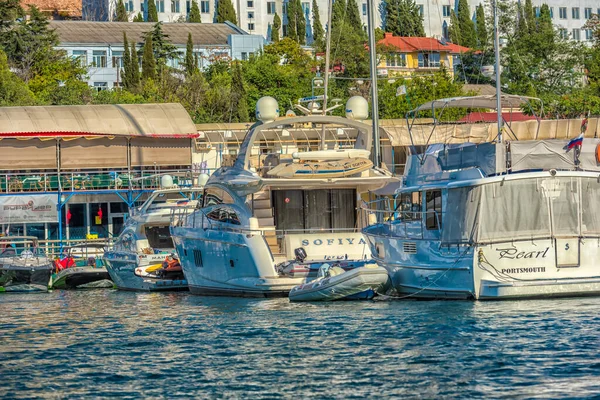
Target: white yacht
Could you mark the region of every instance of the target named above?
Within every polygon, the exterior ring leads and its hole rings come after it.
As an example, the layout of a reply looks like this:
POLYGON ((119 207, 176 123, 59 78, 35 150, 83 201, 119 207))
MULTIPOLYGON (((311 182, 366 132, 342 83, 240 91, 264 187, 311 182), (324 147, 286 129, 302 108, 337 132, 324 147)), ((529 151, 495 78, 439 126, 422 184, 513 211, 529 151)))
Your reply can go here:
POLYGON ((316 278, 319 267, 326 262, 347 269, 363 266, 371 259, 371 254, 361 233, 357 207, 362 195, 385 185, 393 179, 387 170, 374 167, 369 157, 373 143, 371 126, 359 121, 366 119, 368 112, 366 100, 357 97, 350 99, 346 107, 347 118, 325 115, 310 115, 275 120, 279 113, 277 101, 267 96, 257 102, 257 123, 249 129, 233 167, 221 167, 210 178, 205 186, 202 204, 175 219, 171 233, 192 293, 207 295, 255 296, 259 297, 286 296, 294 286, 316 278), (317 132, 322 136, 337 137, 338 133, 355 136, 354 145, 348 149, 322 148, 316 151, 300 151, 296 148, 287 153, 251 154, 254 145, 265 138, 283 134, 303 130, 306 135, 317 132))
MULTIPOLYGON (((586 128, 584 122, 581 135, 573 140, 502 140, 501 135, 495 143, 438 144, 429 146, 425 152, 409 156, 402 183, 393 201, 380 201, 377 207, 369 207, 371 225, 363 230, 377 262, 387 269, 399 294, 403 297, 457 299, 493 299, 593 295, 600 295, 600 269, 596 260, 600 250, 600 139, 582 138, 586 128)), ((494 108, 498 98, 480 96, 471 98, 441 100, 421 106, 418 110, 453 107, 494 108)), ((512 96, 501 95, 501 109, 523 100, 512 96)))
POLYGON ((0 292, 47 292, 49 287, 51 273, 53 269, 52 262, 46 255, 43 250, 38 244, 38 238, 27 236, 6 236, 0 238, 0 292))
POLYGON ((116 241, 113 247, 104 253, 103 259, 112 280, 119 289, 126 290, 154 291, 175 290, 188 290, 187 282, 178 262, 173 243, 169 232, 172 210, 179 207, 196 206, 202 194, 202 188, 173 188, 155 191, 147 201, 137 210, 133 212, 116 241))

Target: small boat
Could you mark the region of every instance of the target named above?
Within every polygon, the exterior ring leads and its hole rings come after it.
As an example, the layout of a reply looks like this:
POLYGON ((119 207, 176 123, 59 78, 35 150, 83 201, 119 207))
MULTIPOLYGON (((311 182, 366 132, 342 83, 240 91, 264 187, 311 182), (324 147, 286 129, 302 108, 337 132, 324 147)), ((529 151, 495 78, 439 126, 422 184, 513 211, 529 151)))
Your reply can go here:
POLYGON ((355 158, 359 158, 368 159, 370 156, 370 151, 363 149, 342 149, 338 150, 326 150, 303 152, 296 152, 292 153, 293 160, 294 159, 309 161, 327 161, 348 159, 355 158))
POLYGON ((319 268, 318 278, 308 283, 296 286, 290 291, 289 296, 290 301, 329 301, 347 299, 371 299, 378 293, 385 292, 389 286, 389 276, 385 269, 374 264, 369 264, 365 266, 346 271, 342 268, 337 266, 332 266, 326 263, 319 268))
MULTIPOLYGON (((317 278, 320 269, 324 262, 323 260, 303 261, 295 259, 293 260, 281 263, 276 268, 279 275, 286 276, 293 278, 304 278, 313 279, 317 278)), ((370 260, 344 260, 342 261, 336 261, 336 266, 341 268, 345 271, 348 271, 365 266, 374 261, 370 260)))
POLYGON ((64 252, 64 257, 54 260, 55 271, 52 275, 51 285, 52 289, 75 289, 98 288, 112 288, 113 284, 103 262, 102 257, 104 250, 104 244, 89 244, 76 245, 66 248, 64 252))
POLYGON ((373 164, 369 159, 359 158, 346 159, 331 161, 300 163, 287 163, 279 164, 268 172, 268 175, 283 178, 290 178, 319 179, 349 177, 370 169, 373 164))
POLYGON ((13 237, 4 237, 0 238, 0 292, 47 292, 52 271, 52 262, 38 245, 38 240, 36 237, 22 236, 15 236, 13 237))

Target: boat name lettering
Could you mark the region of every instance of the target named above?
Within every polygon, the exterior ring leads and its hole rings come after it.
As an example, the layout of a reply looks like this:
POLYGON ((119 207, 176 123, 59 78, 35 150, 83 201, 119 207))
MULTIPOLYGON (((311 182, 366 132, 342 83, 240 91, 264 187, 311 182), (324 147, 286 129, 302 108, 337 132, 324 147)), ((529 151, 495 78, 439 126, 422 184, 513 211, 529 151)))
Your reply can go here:
POLYGON ((307 246, 311 244, 318 246, 325 244, 326 245, 341 245, 366 244, 362 236, 356 244, 356 238, 344 238, 316 239, 312 240, 304 239, 301 242, 302 246, 307 246))
POLYGON ((526 273, 541 273, 545 272, 545 267, 530 267, 528 268, 512 268, 502 269, 501 272, 505 274, 526 273))
POLYGON ((547 253, 549 250, 549 246, 545 250, 537 251, 530 251, 528 252, 524 251, 520 251, 516 248, 512 248, 496 249, 499 253, 499 258, 502 259, 504 258, 509 259, 529 259, 546 258, 547 253))

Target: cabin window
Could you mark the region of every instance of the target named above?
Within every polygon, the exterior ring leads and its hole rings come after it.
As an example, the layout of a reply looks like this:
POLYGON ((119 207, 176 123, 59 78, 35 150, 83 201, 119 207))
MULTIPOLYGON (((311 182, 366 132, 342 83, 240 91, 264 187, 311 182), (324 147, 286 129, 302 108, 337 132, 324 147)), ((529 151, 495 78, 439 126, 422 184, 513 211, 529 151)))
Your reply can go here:
POLYGON ((421 192, 412 192, 410 193, 402 193, 400 197, 400 203, 397 208, 400 212, 400 218, 405 221, 419 221, 421 218, 421 192))
POLYGON ((204 197, 204 208, 211 205, 222 204, 233 204, 234 202, 232 196, 224 190, 219 188, 209 188, 205 190, 204 197))
POLYGON ((275 208, 276 224, 276 230, 333 230, 354 229, 356 225, 356 197, 354 189, 323 189, 319 190, 285 190, 273 191, 273 203, 275 208))
POLYGON ((426 228, 429 230, 437 230, 441 228, 442 222, 442 197, 441 190, 436 190, 432 191, 426 191, 426 228))
POLYGON ((151 248, 166 249, 170 249, 174 248, 169 229, 169 226, 152 226, 145 228, 145 234, 149 244, 151 248))
POLYGON ((241 225, 239 218, 236 213, 230 210, 222 208, 216 208, 207 214, 207 218, 216 221, 236 225, 241 225))

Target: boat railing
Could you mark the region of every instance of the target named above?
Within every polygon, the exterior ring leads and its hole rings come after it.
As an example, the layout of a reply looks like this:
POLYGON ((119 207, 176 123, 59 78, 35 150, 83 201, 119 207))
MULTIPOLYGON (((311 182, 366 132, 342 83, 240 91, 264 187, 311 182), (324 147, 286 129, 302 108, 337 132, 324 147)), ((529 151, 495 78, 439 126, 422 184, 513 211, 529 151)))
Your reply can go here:
POLYGON ((370 202, 363 202, 360 208, 363 212, 360 214, 367 219, 364 222, 365 229, 369 229, 369 234, 380 236, 386 236, 410 239, 422 239, 427 236, 426 232, 430 232, 438 237, 441 233, 441 224, 443 220, 442 212, 433 210, 427 211, 417 211, 397 209, 395 199, 383 198, 370 202))

